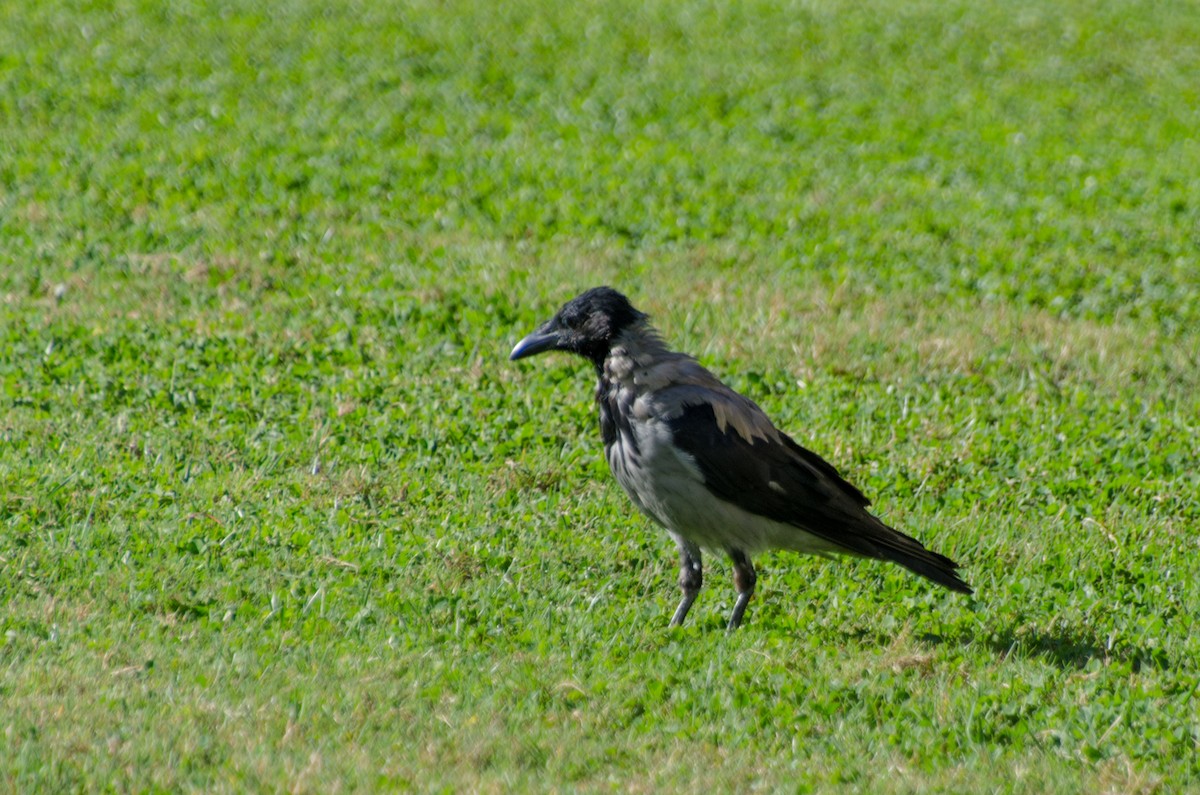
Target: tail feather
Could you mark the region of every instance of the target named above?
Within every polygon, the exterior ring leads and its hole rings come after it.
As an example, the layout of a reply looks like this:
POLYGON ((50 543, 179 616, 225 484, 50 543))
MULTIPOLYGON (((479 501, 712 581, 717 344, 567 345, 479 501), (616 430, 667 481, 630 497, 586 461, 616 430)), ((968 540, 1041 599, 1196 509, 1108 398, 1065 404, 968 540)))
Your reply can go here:
POLYGON ((973 593, 973 589, 958 575, 957 570, 960 566, 953 560, 943 555, 924 549, 922 555, 916 555, 905 552, 891 552, 885 558, 899 564, 913 572, 953 591, 969 595, 973 593))
POLYGON ((870 538, 873 557, 899 564, 913 572, 953 591, 970 595, 974 591, 957 573, 960 565, 948 557, 926 548, 921 542, 886 525, 876 519, 878 526, 870 538))

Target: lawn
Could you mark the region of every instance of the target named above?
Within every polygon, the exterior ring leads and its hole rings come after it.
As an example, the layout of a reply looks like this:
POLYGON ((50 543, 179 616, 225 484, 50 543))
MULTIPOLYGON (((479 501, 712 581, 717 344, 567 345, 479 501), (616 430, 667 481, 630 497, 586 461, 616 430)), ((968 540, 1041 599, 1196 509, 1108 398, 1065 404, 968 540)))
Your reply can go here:
POLYGON ((507 791, 1200 792, 1200 45, 1196 2, 846 1, 339 2, 0 0, 0 789, 15 791, 507 791), (666 627, 678 596, 673 543, 630 506, 604 465, 586 364, 560 355, 509 363, 511 345, 575 293, 601 283, 626 291, 677 348, 691 352, 869 494, 880 517, 960 561, 977 595, 964 599, 884 563, 765 554, 746 625, 731 635, 722 629, 734 596, 728 563, 710 555, 706 584, 685 628, 666 627))

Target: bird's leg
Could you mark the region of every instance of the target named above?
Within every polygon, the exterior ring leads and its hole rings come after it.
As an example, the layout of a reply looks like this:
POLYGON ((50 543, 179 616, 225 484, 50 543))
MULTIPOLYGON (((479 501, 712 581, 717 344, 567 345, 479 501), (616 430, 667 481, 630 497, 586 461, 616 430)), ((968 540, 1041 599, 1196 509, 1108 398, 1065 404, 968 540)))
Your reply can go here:
POLYGON ((680 567, 679 584, 683 595, 671 621, 671 626, 681 626, 686 617, 701 588, 703 579, 701 550, 693 543, 677 538, 680 557, 680 567))
POLYGON ((740 625, 745 611, 755 588, 757 577, 751 561, 743 551, 731 548, 728 552, 733 566, 734 581, 738 596, 733 609, 728 626, 728 630, 732 631, 740 625))

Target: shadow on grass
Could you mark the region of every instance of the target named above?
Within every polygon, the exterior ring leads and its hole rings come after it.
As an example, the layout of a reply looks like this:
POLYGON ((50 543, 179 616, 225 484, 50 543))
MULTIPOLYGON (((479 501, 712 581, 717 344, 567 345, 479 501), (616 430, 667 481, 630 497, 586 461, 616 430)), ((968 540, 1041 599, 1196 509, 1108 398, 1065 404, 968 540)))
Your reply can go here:
POLYGON ((1085 669, 1093 659, 1107 665, 1116 662, 1128 663, 1134 673, 1144 668, 1166 669, 1171 663, 1162 649, 1119 644, 1110 646, 1092 633, 1068 627, 1047 631, 1035 628, 1010 628, 983 635, 966 634, 954 639, 931 634, 922 637, 926 642, 940 644, 965 642, 986 645, 1002 658, 1012 657, 1038 659, 1062 669, 1085 669))

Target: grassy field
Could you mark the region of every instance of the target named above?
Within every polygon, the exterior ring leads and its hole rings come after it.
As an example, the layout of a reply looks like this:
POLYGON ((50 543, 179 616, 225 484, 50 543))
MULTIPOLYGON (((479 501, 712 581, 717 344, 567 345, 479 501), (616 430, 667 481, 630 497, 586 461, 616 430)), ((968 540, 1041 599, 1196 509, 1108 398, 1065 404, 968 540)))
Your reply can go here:
POLYGON ((723 2, 702 0, 318 2, 0 2, 0 791, 753 791, 1169 793, 1200 790, 1200 7, 1194 2, 723 2), (509 364, 512 343, 581 289, 606 282, 628 293, 678 348, 690 351, 865 489, 882 517, 963 563, 977 596, 960 599, 886 564, 765 554, 745 628, 722 631, 733 593, 727 564, 715 556, 688 627, 666 629, 677 595, 673 544, 632 509, 603 464, 587 365, 561 356, 509 364))

